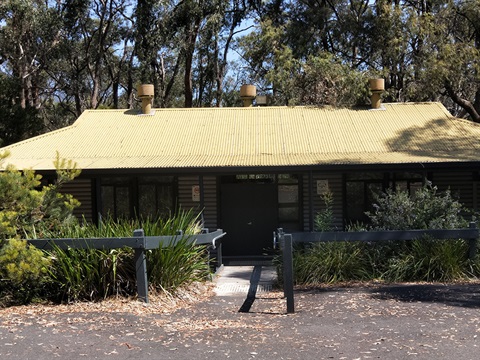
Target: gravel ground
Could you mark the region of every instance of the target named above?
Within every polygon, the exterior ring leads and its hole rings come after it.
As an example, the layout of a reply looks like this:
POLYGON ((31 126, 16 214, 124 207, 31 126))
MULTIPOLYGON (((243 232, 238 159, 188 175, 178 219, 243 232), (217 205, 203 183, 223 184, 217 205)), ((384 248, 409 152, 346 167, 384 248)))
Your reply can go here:
POLYGON ((281 292, 258 293, 249 313, 238 312, 246 296, 213 296, 210 291, 202 300, 175 311, 171 308, 164 308, 154 302, 148 306, 134 301, 119 303, 114 301, 102 304, 59 306, 34 306, 0 309, 0 359, 38 360, 55 358, 80 359, 143 359, 151 357, 165 359, 380 359, 479 359, 480 311, 480 284, 463 284, 438 285, 424 284, 380 285, 373 284, 300 290, 295 291, 296 314, 286 314, 286 306, 281 292))

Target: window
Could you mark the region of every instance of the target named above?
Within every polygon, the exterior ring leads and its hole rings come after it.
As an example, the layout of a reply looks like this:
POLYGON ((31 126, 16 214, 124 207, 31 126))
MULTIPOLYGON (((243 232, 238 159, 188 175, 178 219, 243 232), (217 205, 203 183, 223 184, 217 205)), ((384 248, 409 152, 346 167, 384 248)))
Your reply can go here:
POLYGON ((167 215, 174 210, 174 178, 171 176, 147 176, 145 177, 106 177, 101 179, 101 187, 100 192, 101 196, 100 207, 102 216, 111 216, 116 219, 119 218, 131 218, 135 216, 146 217, 153 217, 167 215))
POLYGON ((169 176, 160 176, 156 177, 143 177, 138 180, 138 214, 142 217, 153 217, 169 215, 170 213, 174 211, 173 188, 173 177, 169 176))
POLYGON ((299 179, 297 175, 285 174, 279 174, 277 177, 278 199, 278 212, 279 226, 289 231, 293 231, 300 230, 300 226, 299 183, 299 179))
POLYGON ((411 194, 421 187, 424 181, 424 175, 420 173, 353 173, 345 175, 345 220, 347 225, 351 223, 360 222, 368 223, 369 219, 364 213, 375 210, 373 206, 377 195, 378 196, 388 188, 406 190, 411 194))
POLYGON ((131 217, 130 181, 128 178, 118 177, 112 177, 110 178, 103 178, 101 181, 101 214, 105 217, 110 216, 116 219, 119 218, 127 218, 131 217))

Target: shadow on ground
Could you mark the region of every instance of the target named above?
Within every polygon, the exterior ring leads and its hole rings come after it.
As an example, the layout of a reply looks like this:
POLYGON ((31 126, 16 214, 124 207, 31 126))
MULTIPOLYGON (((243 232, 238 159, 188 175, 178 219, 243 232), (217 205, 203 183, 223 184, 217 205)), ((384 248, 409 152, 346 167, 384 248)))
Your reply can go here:
POLYGON ((409 303, 414 302, 418 302, 437 303, 452 306, 471 308, 480 308, 480 283, 458 284, 452 284, 431 283, 427 284, 387 284, 377 285, 367 284, 363 285, 359 284, 352 285, 306 288, 302 289, 296 288, 295 292, 297 296, 303 293, 335 293, 339 294, 346 293, 362 292, 368 294, 372 299, 379 300, 392 300, 409 303))
POLYGON ((395 300, 405 302, 429 302, 442 303, 446 305, 474 308, 480 308, 480 284, 396 284, 394 285, 384 285, 370 289, 372 298, 380 300, 395 300))

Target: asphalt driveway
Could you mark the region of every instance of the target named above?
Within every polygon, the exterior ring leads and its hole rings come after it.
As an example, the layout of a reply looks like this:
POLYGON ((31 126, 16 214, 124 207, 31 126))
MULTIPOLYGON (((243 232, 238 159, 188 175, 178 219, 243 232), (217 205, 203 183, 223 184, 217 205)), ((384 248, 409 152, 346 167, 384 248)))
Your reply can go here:
POLYGON ((74 305, 60 312, 34 307, 16 312, 11 309, 0 311, 0 359, 39 360, 56 358, 79 359, 261 359, 478 359, 480 355, 479 347, 480 323, 480 284, 420 284, 384 285, 371 284, 346 287, 329 287, 295 291, 296 314, 287 314, 282 292, 269 291, 257 293, 247 312, 239 312, 245 302, 247 294, 234 294, 209 297, 189 307, 170 313, 153 311, 140 303, 134 304, 136 311, 99 310, 76 312, 74 305))

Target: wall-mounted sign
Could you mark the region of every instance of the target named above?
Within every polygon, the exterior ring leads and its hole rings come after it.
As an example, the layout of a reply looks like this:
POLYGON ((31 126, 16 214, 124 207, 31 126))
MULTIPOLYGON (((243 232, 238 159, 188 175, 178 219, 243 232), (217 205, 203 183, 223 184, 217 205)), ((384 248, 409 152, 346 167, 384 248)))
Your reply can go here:
POLYGON ((317 180, 317 194, 319 195, 323 195, 327 193, 329 189, 328 188, 328 180, 317 180))
POLYGON ((197 202, 201 201, 200 200, 200 186, 198 185, 193 185, 192 188, 192 201, 197 202))

